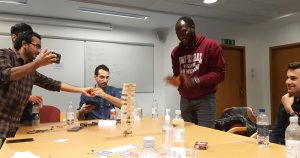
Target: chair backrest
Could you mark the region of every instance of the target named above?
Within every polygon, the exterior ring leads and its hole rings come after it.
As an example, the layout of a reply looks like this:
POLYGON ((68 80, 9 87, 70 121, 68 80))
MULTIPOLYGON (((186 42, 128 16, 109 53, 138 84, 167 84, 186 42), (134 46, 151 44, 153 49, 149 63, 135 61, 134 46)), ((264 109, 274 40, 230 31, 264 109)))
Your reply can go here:
POLYGON ((215 121, 215 128, 221 130, 227 131, 235 127, 247 127, 247 130, 237 131, 235 131, 235 133, 243 135, 247 135, 249 136, 256 132, 256 118, 254 114, 253 113, 252 108, 248 107, 233 107, 225 109, 224 110, 221 117, 221 118, 215 121))
POLYGON ((57 107, 49 105, 43 105, 41 109, 40 110, 40 121, 41 123, 56 122, 60 122, 60 111, 57 107))
MULTIPOLYGON (((256 116, 255 116, 251 107, 232 107, 224 109, 222 114, 223 114, 227 112, 226 111, 234 110, 245 109, 246 109, 246 114, 248 115, 246 115, 249 119, 251 122, 256 123, 256 116)), ((223 115, 221 117, 221 118, 223 117, 227 117, 223 115)))

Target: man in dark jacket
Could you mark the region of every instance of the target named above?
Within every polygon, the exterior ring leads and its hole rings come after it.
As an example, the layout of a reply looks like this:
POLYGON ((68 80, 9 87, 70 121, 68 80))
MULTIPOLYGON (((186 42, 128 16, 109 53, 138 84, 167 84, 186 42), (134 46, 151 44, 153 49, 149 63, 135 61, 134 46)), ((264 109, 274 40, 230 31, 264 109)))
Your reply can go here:
POLYGON ((287 127, 289 124, 289 117, 292 116, 299 115, 300 109, 300 100, 299 102, 300 94, 300 62, 293 62, 288 65, 287 77, 286 81, 287 89, 287 94, 283 95, 281 101, 282 102, 279 108, 277 116, 277 121, 270 134, 270 142, 280 144, 285 144, 285 131, 287 127))

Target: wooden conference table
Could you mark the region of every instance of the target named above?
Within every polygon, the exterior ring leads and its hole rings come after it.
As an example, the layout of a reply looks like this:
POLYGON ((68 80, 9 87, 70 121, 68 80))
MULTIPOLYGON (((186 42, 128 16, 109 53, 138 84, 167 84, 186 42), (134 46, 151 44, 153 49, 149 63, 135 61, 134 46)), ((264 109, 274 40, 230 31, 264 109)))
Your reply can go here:
MULTIPOLYGON (((15 152, 28 151, 43 158, 96 158, 96 152, 100 150, 113 148, 125 145, 133 144, 142 146, 144 136, 155 136, 156 148, 160 148, 162 135, 161 130, 162 124, 162 120, 152 120, 148 118, 144 118, 139 123, 134 124, 134 132, 132 136, 124 137, 121 132, 119 123, 116 127, 108 126, 96 126, 86 127, 76 132, 67 132, 66 127, 61 124, 63 123, 41 124, 37 129, 50 129, 52 125, 55 128, 51 131, 47 131, 42 133, 28 134, 26 133, 33 128, 31 127, 21 127, 18 131, 14 139, 19 138, 34 138, 34 141, 30 142, 16 143, 8 144, 4 143, 2 148, 0 151, 0 158, 8 158, 13 156, 15 152), (64 142, 57 142, 62 139, 68 139, 64 142)), ((203 141, 208 142, 208 150, 200 150, 199 157, 204 158, 285 158, 285 148, 284 146, 271 143, 267 148, 260 148, 257 143, 256 139, 251 138, 216 130, 194 125, 186 122, 185 133, 185 146, 191 149, 196 141, 203 141)))

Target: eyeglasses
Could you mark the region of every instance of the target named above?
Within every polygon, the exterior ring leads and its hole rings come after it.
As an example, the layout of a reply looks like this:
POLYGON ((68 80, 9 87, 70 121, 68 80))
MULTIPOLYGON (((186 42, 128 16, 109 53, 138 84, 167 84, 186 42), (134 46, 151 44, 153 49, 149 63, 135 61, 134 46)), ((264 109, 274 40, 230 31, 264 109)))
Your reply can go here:
POLYGON ((38 49, 41 50, 41 45, 39 44, 29 43, 33 45, 38 49))

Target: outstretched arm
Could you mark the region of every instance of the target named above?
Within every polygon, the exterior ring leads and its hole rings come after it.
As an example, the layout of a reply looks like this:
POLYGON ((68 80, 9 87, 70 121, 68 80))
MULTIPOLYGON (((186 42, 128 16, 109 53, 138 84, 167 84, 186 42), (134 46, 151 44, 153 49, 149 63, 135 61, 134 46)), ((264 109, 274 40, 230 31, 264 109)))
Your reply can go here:
POLYGON ((84 88, 82 87, 78 87, 71 85, 62 82, 61 85, 61 86, 60 90, 68 92, 77 93, 82 93, 87 96, 91 96, 95 95, 93 93, 93 87, 84 88))
POLYGON ((40 67, 48 65, 53 63, 56 59, 56 55, 52 54, 51 51, 47 50, 44 50, 46 51, 42 53, 37 60, 34 61, 27 64, 21 65, 23 66, 12 67, 11 69, 10 80, 15 81, 13 80, 18 80, 27 75, 28 74, 33 72, 40 67))

